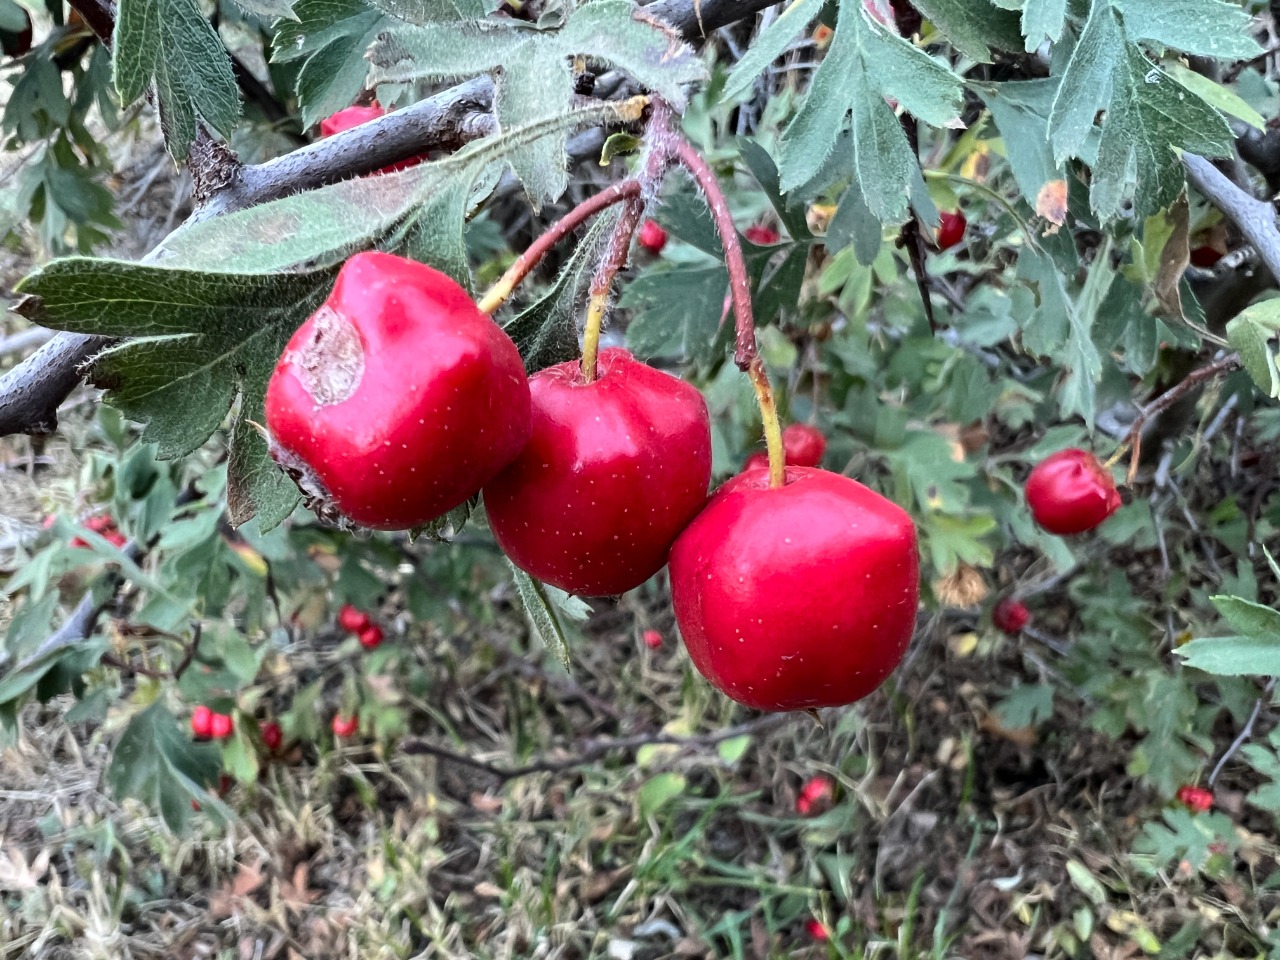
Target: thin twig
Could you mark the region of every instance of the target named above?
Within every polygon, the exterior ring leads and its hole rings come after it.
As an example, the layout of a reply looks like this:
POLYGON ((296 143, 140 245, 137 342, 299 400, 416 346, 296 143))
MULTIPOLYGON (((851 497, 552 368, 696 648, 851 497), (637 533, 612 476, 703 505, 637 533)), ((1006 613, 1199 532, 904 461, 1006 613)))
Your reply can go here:
POLYGON ((1223 768, 1251 737, 1265 702, 1269 701, 1276 688, 1280 678, 1273 678, 1266 684, 1262 695, 1256 700, 1250 715, 1240 733, 1230 745, 1216 764, 1207 781, 1210 788, 1214 785, 1223 768))
POLYGON ((1238 227, 1247 240, 1254 246, 1263 262, 1276 279, 1280 281, 1280 231, 1277 227, 1275 207, 1269 202, 1258 200, 1241 189, 1202 156, 1188 153, 1181 155, 1188 179, 1204 196, 1238 227))

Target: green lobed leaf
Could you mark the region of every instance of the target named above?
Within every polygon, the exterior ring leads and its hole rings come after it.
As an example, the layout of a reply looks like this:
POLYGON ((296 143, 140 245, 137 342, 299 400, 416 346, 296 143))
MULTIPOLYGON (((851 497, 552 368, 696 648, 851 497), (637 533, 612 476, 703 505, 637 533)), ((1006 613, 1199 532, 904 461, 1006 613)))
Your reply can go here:
POLYGON ((1280 676, 1280 637, 1265 638, 1261 637, 1230 636, 1226 637, 1195 639, 1177 648, 1176 652, 1184 658, 1186 665, 1212 674, 1230 676, 1280 676))
POLYGON ((1247 636, 1268 639, 1280 645, 1280 612, 1269 607, 1236 596, 1220 595, 1211 597, 1212 602, 1222 616, 1234 629, 1247 636))
POLYGON ((1244 367, 1259 388, 1271 398, 1280 398, 1280 368, 1277 361, 1280 357, 1276 342, 1280 335, 1280 299, 1271 299, 1249 306, 1227 324, 1226 331, 1229 343, 1240 355, 1244 367))
POLYGON ((993 6, 985 0, 914 0, 914 6, 943 33, 955 48, 965 56, 981 63, 992 63, 990 49, 1007 50, 1020 50, 1024 45, 1017 14, 993 6))
POLYGON ((1260 130, 1266 127, 1266 119, 1240 96, 1228 87, 1190 69, 1175 61, 1167 61, 1162 64, 1165 71, 1179 83, 1198 96, 1221 113, 1237 118, 1260 130))
MULTIPOLYGON (((724 266, 719 263, 710 265, 682 265, 646 272, 627 285, 623 291, 619 305, 633 311, 633 318, 627 329, 628 346, 639 357, 680 357, 705 365, 724 347, 717 335, 728 289, 728 275, 724 266)), ((731 321, 726 319, 724 329, 731 327, 731 321)))
POLYGON ((1067 7, 1067 0, 1027 0, 1022 9, 1021 29, 1025 37, 1024 48, 1026 52, 1034 52, 1046 40, 1055 43, 1062 37, 1066 19, 1067 7))
POLYGON ((1136 40, 1149 40, 1186 53, 1225 60, 1246 59, 1259 55, 1263 50, 1248 33, 1252 23, 1251 16, 1237 4, 1223 0, 1108 0, 1123 17, 1127 35, 1136 40))
POLYGON ((732 68, 721 95, 721 102, 730 101, 746 91, 751 84, 772 62, 781 57, 791 43, 819 13, 826 0, 792 0, 786 10, 766 29, 757 36, 748 49, 732 68))
POLYGON ((1063 73, 1050 113, 1049 134, 1053 147, 1055 163, 1060 164, 1070 156, 1078 155, 1094 124, 1096 114, 1112 100, 1112 77, 1116 65, 1123 56, 1124 40, 1118 23, 1107 0, 1097 0, 1092 6, 1088 20, 1063 73))
POLYGON ((979 94, 990 109, 993 121, 1000 133, 1011 171, 1023 196, 1033 205, 1045 184, 1052 180, 1064 179, 1064 171, 1054 158, 1048 135, 1049 116, 1059 83, 1055 78, 1024 81, 1012 81, 978 89, 979 94))
POLYGON ((240 115, 239 93, 229 58, 217 33, 193 0, 120 0, 113 40, 115 85, 124 103, 135 101, 154 83, 162 131, 170 153, 178 160, 185 159, 195 135, 197 118, 202 119, 225 137, 229 137, 240 115))

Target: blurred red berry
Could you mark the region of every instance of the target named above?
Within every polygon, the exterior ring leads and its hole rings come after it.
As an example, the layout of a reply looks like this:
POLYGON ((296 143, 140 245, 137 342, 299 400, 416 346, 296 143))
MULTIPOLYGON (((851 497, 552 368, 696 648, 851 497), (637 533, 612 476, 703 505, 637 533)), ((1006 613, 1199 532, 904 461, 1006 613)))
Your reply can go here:
POLYGON ((332 725, 332 730, 335 736, 339 738, 345 738, 353 736, 357 732, 358 726, 358 719, 354 714, 346 717, 340 714, 333 716, 332 725))
POLYGON ((200 704, 193 711, 190 722, 192 732, 195 737, 203 739, 211 736, 212 722, 213 713, 209 707, 200 704))
POLYGON ((43 529, 50 529, 56 521, 56 516, 52 514, 45 516, 41 525, 43 529))
POLYGON ((768 468, 768 457, 766 453, 758 452, 748 457, 743 466, 743 471, 759 468, 768 468))
POLYGON ((273 752, 277 750, 282 746, 283 740, 283 734, 281 726, 276 722, 270 721, 262 725, 261 730, 261 735, 264 745, 268 750, 273 752))
POLYGON ((806 922, 805 927, 806 933, 814 940, 820 942, 827 942, 830 937, 829 933, 826 927, 822 922, 815 918, 811 918, 806 922))
POLYGON ((663 636, 659 631, 651 629, 644 631, 642 636, 643 642, 651 649, 657 649, 661 647, 663 643, 663 636))
POLYGON ((108 543, 118 548, 123 547, 127 542, 125 536, 117 530, 112 530, 103 534, 108 543))
POLYGON ((1205 268, 1211 268, 1224 256, 1223 252, 1211 246, 1203 245, 1190 250, 1190 263, 1196 267, 1205 268))
POLYGON ((749 227, 745 231, 745 237, 752 243, 760 246, 764 246, 776 244, 780 242, 781 238, 778 232, 766 226, 757 224, 749 227))
POLYGON ((660 254, 668 241, 668 232, 655 221, 651 219, 645 221, 639 232, 638 242, 641 247, 650 253, 656 255, 660 254))
POLYGON ((1031 619, 1030 610, 1022 603, 1012 598, 1004 598, 996 606, 993 613, 993 623, 1001 631, 1011 636, 1016 635, 1024 629, 1031 619))
POLYGON ((944 251, 960 243, 967 227, 967 220, 960 210, 949 212, 943 212, 940 216, 940 221, 936 241, 939 250, 944 251))
POLYGON ((361 645, 366 649, 374 649, 382 643, 384 636, 382 629, 377 624, 369 624, 361 630, 358 635, 358 639, 361 645))
POLYGON ((345 604, 340 608, 337 618, 338 625, 348 633, 357 634, 370 625, 370 619, 369 615, 350 604, 345 604))
POLYGON ((1205 788, 1188 785, 1184 785, 1176 791, 1176 800, 1195 812, 1205 812, 1213 806, 1214 798, 1212 791, 1205 788))
POLYGON ((796 801, 796 811, 804 816, 822 813, 829 807, 834 795, 835 783, 828 775, 816 775, 805 782, 801 789, 796 801))
POLYGON ((234 727, 234 722, 232 717, 226 714, 212 713, 209 720, 209 736, 214 739, 224 739, 228 737, 232 734, 234 727))

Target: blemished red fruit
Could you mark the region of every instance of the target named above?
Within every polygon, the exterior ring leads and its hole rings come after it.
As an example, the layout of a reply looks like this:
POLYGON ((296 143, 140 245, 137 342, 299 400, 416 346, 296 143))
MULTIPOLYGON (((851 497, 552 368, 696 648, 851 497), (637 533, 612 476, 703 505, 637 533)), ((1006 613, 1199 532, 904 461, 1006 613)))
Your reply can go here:
POLYGON ((377 624, 370 624, 359 631, 358 636, 359 643, 366 649, 376 649, 383 641, 384 637, 383 630, 377 624))
MULTIPOLYGON (((320 127, 322 137, 327 137, 343 132, 384 116, 387 112, 376 101, 368 106, 350 106, 322 120, 320 127)), ((389 173, 415 166, 426 159, 425 155, 408 158, 386 166, 375 172, 382 173, 389 173)))
POLYGON ((993 624, 1001 631, 1012 636, 1021 632, 1027 625, 1031 618, 1030 610, 1022 603, 1012 598, 1003 598, 996 606, 993 612, 993 624))
POLYGON ((744 232, 745 237, 754 244, 761 246, 773 245, 779 243, 781 238, 778 232, 769 227, 757 224, 747 228, 744 232))
POLYGON ((335 736, 339 738, 347 738, 355 735, 358 729, 358 719, 356 715, 345 716, 338 714, 333 717, 332 724, 332 730, 335 736))
POLYGON ((919 596, 919 564, 915 526, 903 509, 850 478, 815 468, 787 467, 785 486, 771 490, 766 470, 751 470, 728 481, 674 543, 668 564, 676 619, 694 665, 715 687, 742 704, 762 710, 795 710, 849 704, 873 692, 902 660, 914 630, 919 596))
POLYGON ((660 255, 668 240, 668 232, 654 220, 650 219, 644 222, 639 231, 638 242, 641 247, 653 255, 660 255))
POLYGON ((830 938, 830 934, 826 927, 822 922, 815 918, 810 918, 805 925, 806 933, 814 940, 818 942, 827 942, 830 938))
POLYGON ((193 710, 190 721, 191 731, 196 738, 205 739, 211 736, 213 712, 208 706, 200 705, 193 710))
POLYGON ((584 384, 577 360, 544 369, 530 379, 533 408, 532 437, 518 458, 483 489, 486 514, 497 542, 513 563, 534 577, 573 594, 595 596, 621 594, 641 584, 663 568, 672 542, 706 503, 711 467, 711 442, 708 410, 700 392, 690 384, 638 361, 624 348, 607 348, 599 354, 596 380, 584 384))
POLYGON ((815 467, 820 465, 826 448, 826 437, 818 428, 805 424, 791 424, 782 430, 782 438, 786 464, 805 467, 815 467))
POLYGON ((268 750, 273 752, 279 749, 283 743, 283 732, 279 723, 272 721, 268 721, 262 725, 260 730, 263 743, 268 750))
POLYGON ((357 253, 343 265, 327 302, 300 327, 286 346, 267 387, 266 417, 273 457, 295 478, 311 506, 332 519, 347 518, 360 527, 389 530, 414 528, 462 504, 518 455, 531 432, 529 389, 522 361, 514 343, 451 278, 423 264, 380 252, 357 253))
POLYGON ((823 812, 829 807, 834 796, 834 781, 827 775, 816 775, 805 782, 796 800, 795 806, 797 813, 803 816, 808 816, 823 812))
POLYGON ((208 736, 213 739, 224 739, 230 736, 234 729, 234 722, 232 717, 228 715, 219 713, 212 713, 209 720, 209 731, 208 736))
POLYGON ((944 251, 959 244, 962 240, 967 227, 967 220, 960 210, 941 213, 939 227, 937 233, 936 242, 939 250, 944 251))
POLYGON ((1223 252, 1211 246, 1203 245, 1190 250, 1190 264, 1200 268, 1212 268, 1224 256, 1223 252))
POLYGON ((1077 534, 1094 529, 1119 508, 1121 500, 1112 476, 1092 454, 1079 449, 1069 448, 1052 454, 1034 467, 1025 485, 1026 501, 1036 522, 1047 531, 1059 535, 1077 534))
POLYGON ((1195 812, 1204 812, 1212 808, 1215 800, 1212 791, 1205 788, 1189 785, 1184 785, 1176 791, 1176 800, 1195 812))
POLYGON ((642 637, 644 644, 651 649, 659 649, 663 643, 663 637, 660 631, 650 629, 643 632, 642 637))
POLYGON ((349 633, 357 634, 371 624, 369 614, 349 604, 345 604, 340 608, 337 618, 337 622, 340 628, 349 633))

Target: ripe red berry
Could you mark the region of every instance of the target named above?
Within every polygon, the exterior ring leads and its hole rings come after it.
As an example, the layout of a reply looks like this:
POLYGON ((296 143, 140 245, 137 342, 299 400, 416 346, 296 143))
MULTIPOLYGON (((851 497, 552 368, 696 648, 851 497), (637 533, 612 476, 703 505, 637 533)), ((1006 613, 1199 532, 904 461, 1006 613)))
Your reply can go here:
POLYGON ((919 587, 919 564, 914 524, 903 509, 849 478, 814 468, 788 467, 784 487, 769 489, 767 473, 755 469, 727 482, 676 541, 669 560, 675 615, 694 665, 713 685, 740 703, 762 710, 795 710, 852 703, 874 691, 901 661, 915 627, 919 587))
POLYGON ((1205 812, 1213 806, 1214 798, 1212 791, 1205 788, 1189 785, 1184 785, 1176 791, 1176 800, 1195 812, 1205 812))
POLYGON ((830 938, 829 932, 824 924, 816 918, 810 918, 805 925, 806 933, 814 940, 818 942, 827 942, 830 938))
POLYGON ((485 510, 495 537, 512 562, 535 577, 571 593, 592 596, 620 594, 643 583, 664 566, 671 543, 705 504, 711 468, 711 444, 708 409, 700 392, 690 384, 636 360, 623 348, 608 348, 599 354, 597 379, 583 384, 577 360, 544 369, 529 379, 533 402, 533 435, 521 455, 484 489, 485 510))
POLYGON ((369 624, 358 633, 358 639, 360 644, 366 649, 374 649, 382 643, 384 636, 382 628, 375 624, 369 624))
POLYGON ((759 246, 764 246, 776 244, 780 242, 781 238, 778 232, 769 227, 762 225, 754 225, 747 228, 744 233, 746 238, 751 242, 759 246))
POLYGON ((659 255, 668 241, 668 232, 655 221, 649 218, 641 227, 638 237, 638 242, 641 247, 653 255, 659 255))
POLYGON ((993 624, 1001 631, 1011 636, 1020 633, 1030 620, 1031 616, 1030 612, 1024 604, 1012 598, 1004 598, 996 606, 993 612, 993 624))
POLYGON ((645 631, 642 635, 643 642, 651 649, 659 649, 663 643, 663 635, 657 630, 650 629, 645 631))
POLYGON ((1203 245, 1190 250, 1190 263, 1196 267, 1205 268, 1212 268, 1225 254, 1212 246, 1203 245))
POLYGON ((1057 452, 1044 459, 1030 472, 1025 489, 1026 500, 1036 522, 1047 531, 1061 535, 1075 534, 1094 529, 1119 508, 1121 501, 1112 476, 1091 453, 1073 448, 1057 452))
POLYGON ((370 618, 368 614, 348 603, 343 605, 340 609, 337 618, 337 622, 340 628, 349 633, 357 634, 370 624, 370 618))
POLYGON ((354 255, 342 266, 329 300, 294 333, 271 378, 266 397, 266 422, 272 438, 272 453, 314 503, 361 526, 377 529, 408 529, 425 523, 462 503, 518 455, 529 436, 529 390, 521 358, 511 340, 450 277, 422 264, 377 251, 354 255))
MULTIPOLYGON (((321 121, 321 137, 327 137, 343 132, 384 116, 386 112, 376 101, 368 106, 351 106, 340 111, 321 121)), ((396 162, 380 169, 378 173, 389 173, 415 166, 425 160, 427 156, 423 155, 396 162)))
POLYGON ((211 737, 213 711, 208 707, 200 704, 193 710, 190 722, 192 733, 196 738, 203 739, 211 737))
POLYGON ((816 775, 805 782, 796 800, 796 811, 804 816, 824 812, 831 802, 834 796, 834 781, 827 775, 816 775))
POLYGON ((743 467, 743 472, 759 468, 768 469, 769 466, 767 453, 763 452, 758 452, 750 455, 746 460, 743 467))
POLYGON ((936 243, 939 250, 944 251, 959 244, 963 238, 967 225, 967 220, 961 211, 957 210, 952 212, 942 212, 936 238, 936 243))
POLYGON ((283 740, 283 733, 280 724, 274 721, 268 721, 262 725, 260 731, 263 743, 268 750, 273 752, 277 750, 282 746, 283 740))
POLYGON ((208 736, 214 739, 224 739, 228 737, 232 734, 234 727, 234 722, 232 717, 228 715, 219 713, 211 713, 209 721, 209 731, 208 736))
POLYGON ((791 466, 816 467, 820 465, 826 448, 826 439, 823 433, 815 427, 804 424, 792 424, 783 429, 782 438, 786 464, 791 466))
POLYGON ((113 529, 103 534, 108 543, 118 548, 123 547, 127 542, 125 536, 117 530, 113 529))
POLYGON ((347 738, 355 735, 358 729, 358 718, 354 715, 344 717, 340 714, 333 716, 332 725, 332 730, 335 736, 339 738, 347 738))

